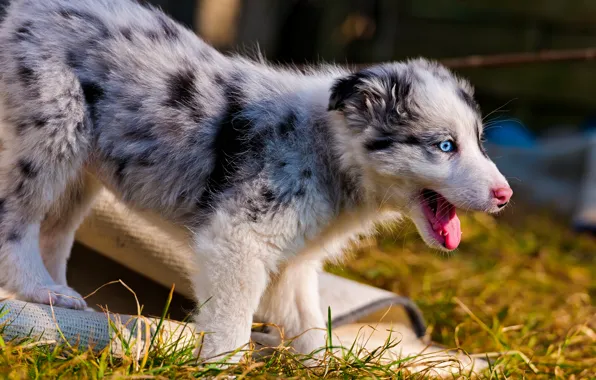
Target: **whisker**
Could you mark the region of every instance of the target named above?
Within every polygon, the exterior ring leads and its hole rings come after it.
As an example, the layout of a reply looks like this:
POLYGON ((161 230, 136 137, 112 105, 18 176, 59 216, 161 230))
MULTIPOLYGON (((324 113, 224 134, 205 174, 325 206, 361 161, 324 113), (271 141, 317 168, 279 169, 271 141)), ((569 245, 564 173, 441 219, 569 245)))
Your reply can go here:
POLYGON ((502 126, 497 124, 511 122, 515 123, 521 126, 524 126, 520 119, 514 118, 510 118, 508 119, 499 119, 488 122, 484 124, 484 130, 489 130, 496 127, 502 127, 502 126))
POLYGON ((493 114, 502 109, 512 102, 518 99, 516 98, 514 98, 508 101, 504 104, 486 115, 482 118, 482 122, 483 121, 488 117, 493 114))

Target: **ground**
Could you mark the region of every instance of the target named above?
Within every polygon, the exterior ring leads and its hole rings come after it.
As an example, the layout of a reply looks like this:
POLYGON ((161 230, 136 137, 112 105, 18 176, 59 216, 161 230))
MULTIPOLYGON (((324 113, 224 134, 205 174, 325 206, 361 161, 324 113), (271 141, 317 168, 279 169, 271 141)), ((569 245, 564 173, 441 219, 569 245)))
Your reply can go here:
MULTIPOLYGON (((490 353, 492 365, 485 378, 504 379, 532 378, 596 379, 596 237, 575 234, 568 228, 569 222, 563 218, 514 207, 498 218, 472 213, 461 216, 464 234, 462 245, 456 252, 447 255, 428 250, 420 240, 412 226, 407 225, 380 232, 376 239, 367 239, 343 265, 334 265, 327 268, 330 272, 410 296, 422 309, 429 325, 429 333, 435 341, 449 347, 459 347, 470 353, 490 353)), ((189 351, 176 354, 153 353, 140 367, 131 360, 116 360, 106 352, 94 354, 67 347, 50 348, 35 346, 27 342, 18 344, 0 341, 0 377, 22 378, 73 377, 97 378, 129 376, 143 378, 178 378, 235 374, 254 378, 301 377, 350 378, 356 377, 389 378, 408 378, 399 364, 393 367, 377 364, 373 355, 363 360, 335 357, 326 366, 313 370, 306 370, 288 353, 280 353, 264 364, 232 366, 224 370, 212 367, 197 367, 192 361, 189 351)))

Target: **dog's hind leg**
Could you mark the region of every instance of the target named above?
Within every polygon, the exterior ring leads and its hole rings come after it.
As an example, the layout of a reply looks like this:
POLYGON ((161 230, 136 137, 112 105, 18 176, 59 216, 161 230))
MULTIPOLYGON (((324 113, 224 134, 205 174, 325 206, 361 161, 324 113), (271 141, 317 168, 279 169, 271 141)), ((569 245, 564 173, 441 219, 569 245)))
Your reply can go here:
POLYGON ((68 186, 80 176, 90 151, 91 125, 81 84, 68 67, 47 57, 38 57, 35 51, 18 53, 13 43, 2 38, 0 42, 6 43, 2 56, 0 88, 0 139, 4 148, 0 157, 0 288, 4 295, 9 293, 22 300, 73 308, 85 308, 85 303, 76 292, 64 285, 57 284, 44 265, 40 252, 40 227, 43 219, 54 204, 62 197, 68 186))
POLYGON ((40 245, 43 261, 52 279, 59 285, 67 285, 66 275, 67 269, 67 264, 75 238, 75 232, 89 211, 95 197, 101 188, 101 184, 90 175, 85 174, 83 179, 74 181, 67 189, 60 198, 51 208, 41 224, 40 245))

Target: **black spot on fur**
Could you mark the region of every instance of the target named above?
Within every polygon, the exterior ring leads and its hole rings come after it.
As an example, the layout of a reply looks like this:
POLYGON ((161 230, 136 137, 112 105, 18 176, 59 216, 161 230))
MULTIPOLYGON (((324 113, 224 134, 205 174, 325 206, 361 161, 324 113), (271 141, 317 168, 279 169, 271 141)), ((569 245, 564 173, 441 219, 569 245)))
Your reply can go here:
POLYGON ((89 105, 94 105, 104 96, 104 92, 100 85, 95 82, 89 81, 85 81, 81 83, 81 84, 86 103, 89 105))
POLYGON ((29 67, 22 62, 20 62, 17 71, 19 77, 25 86, 29 86, 33 84, 34 83, 36 79, 36 75, 33 69, 29 67))
POLYGON ((414 135, 405 135, 407 136, 403 136, 399 141, 400 143, 410 145, 422 145, 423 143, 421 139, 414 135))
POLYGON ((214 166, 206 181, 206 189, 198 200, 197 205, 200 209, 204 209, 208 207, 217 195, 228 189, 231 185, 234 177, 239 170, 242 159, 242 155, 252 151, 256 148, 250 140, 248 134, 253 125, 250 120, 242 116, 243 106, 243 97, 241 89, 237 84, 233 82, 225 87, 224 92, 226 99, 226 109, 219 124, 217 133, 212 144, 211 148, 215 157, 214 166))
POLYGON ((123 28, 119 30, 121 31, 120 32, 123 37, 129 41, 133 42, 132 41, 132 32, 130 28, 123 28))
POLYGON ((392 146, 395 142, 394 138, 388 137, 379 137, 374 139, 373 139, 366 142, 365 147, 368 151, 375 151, 384 150, 392 146))
POLYGON ((295 114, 294 112, 290 112, 290 113, 278 126, 278 131, 281 137, 286 137, 294 131, 297 119, 295 114))
POLYGON ((20 27, 16 30, 15 37, 18 41, 25 41, 30 40, 33 36, 33 34, 31 30, 32 24, 30 21, 26 22, 20 27))
POLYGON ((216 84, 220 86, 224 86, 226 85, 224 77, 219 73, 215 73, 214 76, 214 80, 215 84, 216 84))
POLYGON ((6 200, 4 198, 0 198, 0 217, 1 219, 6 210, 6 200))
POLYGON ((66 54, 66 62, 68 66, 74 69, 80 67, 81 63, 78 54, 73 50, 69 50, 66 54))
POLYGON ((194 72, 188 69, 173 73, 168 80, 169 96, 166 102, 166 105, 172 107, 188 107, 192 102, 196 92, 195 81, 196 77, 194 72))
POLYGON ((275 202, 276 198, 275 193, 270 188, 266 187, 264 187, 261 192, 261 194, 266 202, 268 203, 272 203, 275 202))
POLYGON ((97 126, 98 112, 96 107, 96 103, 100 100, 103 95, 103 91, 100 87, 91 86, 83 88, 85 98, 87 102, 88 109, 91 125, 92 126, 97 126))
POLYGON ((310 179, 312 176, 312 170, 310 169, 304 169, 302 172, 302 177, 305 179, 310 179))
POLYGON ((204 114, 198 102, 194 101, 194 97, 197 92, 196 83, 195 85, 196 75, 192 70, 186 69, 173 74, 169 79, 169 93, 168 98, 166 101, 166 106, 177 108, 185 108, 189 110, 192 120, 197 123, 201 122, 204 118, 204 114))
POLYGON ((89 112, 92 120, 94 124, 97 117, 96 103, 104 96, 104 90, 96 82, 88 81, 83 81, 81 84, 85 100, 89 108, 89 112))
POLYGON ((459 88, 457 91, 459 97, 471 108, 475 111, 478 112, 479 110, 479 106, 470 94, 469 94, 465 91, 463 89, 459 88))
POLYGON ((151 30, 147 30, 149 31, 145 31, 144 33, 147 38, 153 41, 157 41, 159 39, 159 35, 157 31, 151 30))
POLYGON ((30 179, 34 178, 38 175, 38 171, 34 166, 32 162, 25 159, 19 159, 18 164, 18 166, 21 172, 25 177, 30 179))
POLYGON ((383 150, 387 149, 395 144, 395 143, 409 145, 421 145, 422 141, 418 137, 414 135, 405 133, 401 131, 389 132, 387 131, 383 132, 378 136, 366 142, 365 148, 370 151, 376 151, 383 150))
POLYGON ((179 32, 174 24, 169 20, 163 16, 159 15, 158 20, 165 36, 167 39, 174 40, 178 38, 179 36, 179 32))
POLYGON ((22 234, 18 229, 14 228, 14 230, 13 228, 9 234, 8 233, 7 240, 8 242, 15 243, 21 240, 22 236, 22 234))

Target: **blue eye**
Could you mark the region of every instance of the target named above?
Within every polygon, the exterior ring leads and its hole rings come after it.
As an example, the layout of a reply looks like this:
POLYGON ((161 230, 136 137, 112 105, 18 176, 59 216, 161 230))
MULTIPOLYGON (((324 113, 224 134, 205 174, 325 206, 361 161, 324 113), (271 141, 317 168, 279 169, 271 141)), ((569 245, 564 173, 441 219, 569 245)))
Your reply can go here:
POLYGON ((447 140, 442 142, 438 145, 440 150, 444 152, 452 152, 455 150, 455 146, 454 142, 450 140, 447 140))

